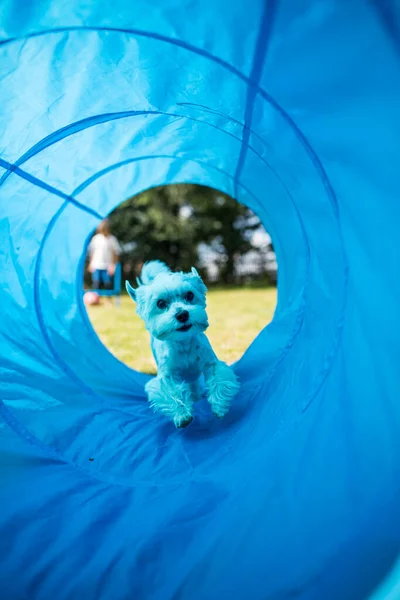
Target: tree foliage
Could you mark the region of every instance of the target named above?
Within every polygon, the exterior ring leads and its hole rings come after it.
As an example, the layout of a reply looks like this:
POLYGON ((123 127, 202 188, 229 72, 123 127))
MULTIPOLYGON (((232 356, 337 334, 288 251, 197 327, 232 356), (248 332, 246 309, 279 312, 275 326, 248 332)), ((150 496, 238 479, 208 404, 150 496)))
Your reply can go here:
POLYGON ((246 207, 238 203, 229 196, 210 188, 196 185, 182 184, 153 188, 127 200, 110 215, 110 224, 113 232, 125 249, 126 258, 134 264, 140 264, 148 260, 157 259, 165 261, 173 270, 188 270, 192 266, 199 266, 199 244, 207 244, 219 257, 221 279, 229 284, 234 279, 235 259, 252 249, 251 235, 260 225, 259 219, 246 207))

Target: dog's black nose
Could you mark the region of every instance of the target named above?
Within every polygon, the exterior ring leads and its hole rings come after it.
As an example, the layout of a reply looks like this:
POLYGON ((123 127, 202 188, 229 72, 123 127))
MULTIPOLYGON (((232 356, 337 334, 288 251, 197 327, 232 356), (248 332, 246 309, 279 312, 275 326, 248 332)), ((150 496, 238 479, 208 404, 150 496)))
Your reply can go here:
POLYGON ((189 317, 189 312, 186 310, 182 310, 178 312, 177 312, 175 316, 178 322, 182 323, 186 323, 188 321, 189 317))

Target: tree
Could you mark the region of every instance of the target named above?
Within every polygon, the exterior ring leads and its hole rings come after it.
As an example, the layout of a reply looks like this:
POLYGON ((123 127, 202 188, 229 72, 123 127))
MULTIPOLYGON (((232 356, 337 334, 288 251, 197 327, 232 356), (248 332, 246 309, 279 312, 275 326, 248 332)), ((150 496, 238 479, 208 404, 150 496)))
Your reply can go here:
POLYGON ((127 248, 126 255, 131 261, 140 263, 149 260, 157 259, 165 261, 173 270, 186 270, 196 263, 198 258, 197 250, 193 232, 193 221, 183 218, 182 211, 184 199, 175 186, 165 186, 157 188, 153 188, 127 200, 110 215, 110 223, 112 231, 117 237, 122 245, 127 248))
POLYGON ((231 197, 214 189, 197 186, 192 186, 186 192, 186 199, 193 211, 192 218, 198 223, 197 234, 197 243, 203 242, 209 244, 213 250, 220 255, 219 265, 220 271, 220 279, 225 283, 232 283, 235 275, 235 260, 250 250, 255 249, 251 242, 252 233, 261 226, 259 218, 247 207, 238 203, 231 197))
POLYGON ((154 259, 164 260, 173 270, 188 270, 193 265, 198 266, 199 260, 198 246, 202 243, 209 245, 220 257, 219 262, 221 279, 226 283, 230 283, 234 280, 235 259, 252 249, 251 235, 260 225, 259 219, 246 207, 238 203, 229 196, 211 188, 189 184, 181 184, 153 188, 127 200, 110 215, 110 224, 113 232, 125 247, 128 260, 138 263, 154 259))

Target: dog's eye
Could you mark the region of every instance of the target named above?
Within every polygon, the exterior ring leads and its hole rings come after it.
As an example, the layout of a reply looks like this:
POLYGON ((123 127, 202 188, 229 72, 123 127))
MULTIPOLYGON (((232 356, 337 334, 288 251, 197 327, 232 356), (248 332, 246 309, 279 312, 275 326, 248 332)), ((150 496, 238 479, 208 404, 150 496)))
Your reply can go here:
POLYGON ((185 297, 186 301, 191 302, 193 301, 194 297, 194 296, 193 292, 190 291, 186 293, 185 297))
POLYGON ((166 300, 160 299, 157 302, 157 307, 160 309, 165 309, 167 307, 167 303, 166 300))

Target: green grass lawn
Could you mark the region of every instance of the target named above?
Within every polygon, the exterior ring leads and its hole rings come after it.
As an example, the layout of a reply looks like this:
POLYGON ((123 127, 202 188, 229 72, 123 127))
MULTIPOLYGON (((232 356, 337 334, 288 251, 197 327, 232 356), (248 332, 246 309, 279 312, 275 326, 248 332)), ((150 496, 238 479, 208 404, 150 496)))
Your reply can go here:
MULTIPOLYGON (((276 288, 247 289, 243 288, 229 290, 210 290, 207 296, 208 312, 210 325, 207 334, 219 358, 230 364, 240 358, 245 350, 260 331, 272 318, 276 300, 276 288)), ((108 305, 103 301, 101 306, 88 307, 88 313, 94 328, 102 341, 115 356, 130 366, 142 372, 155 373, 156 367, 151 353, 148 333, 145 329, 142 321, 137 317, 134 304, 128 296, 122 296, 120 308, 108 305)))

